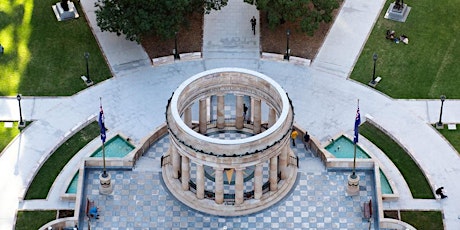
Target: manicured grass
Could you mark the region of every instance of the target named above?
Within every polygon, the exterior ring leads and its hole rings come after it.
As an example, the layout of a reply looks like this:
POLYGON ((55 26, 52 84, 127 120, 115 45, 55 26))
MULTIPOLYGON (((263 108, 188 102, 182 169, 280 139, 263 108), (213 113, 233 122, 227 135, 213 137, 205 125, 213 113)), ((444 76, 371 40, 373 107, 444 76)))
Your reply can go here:
POLYGON ((78 1, 74 1, 80 15, 80 19, 58 22, 50 6, 60 1, 52 0, 11 0, 0 0, 0 43, 5 49, 4 53, 0 58, 0 96, 21 94, 37 96, 56 95, 71 95, 87 87, 79 77, 86 74, 86 68, 84 52, 90 52, 89 65, 91 79, 95 82, 99 82, 109 78, 111 74, 79 5, 78 1))
POLYGON ((458 125, 457 128, 457 130, 449 130, 447 129, 447 125, 444 125, 444 129, 440 129, 438 130, 451 144, 456 150, 459 154, 460 152, 460 131, 458 128, 460 128, 458 125))
POLYGON ((0 154, 6 146, 10 143, 17 134, 19 134, 18 123, 16 122, 13 123, 13 127, 11 128, 5 128, 5 122, 0 122, 0 154))
POLYGON ((79 132, 74 135, 58 148, 48 159, 42 166, 34 178, 29 188, 25 197, 26 200, 35 199, 45 199, 47 196, 50 188, 58 175, 70 159, 81 149, 88 143, 99 135, 99 127, 97 122, 93 122, 79 132))
POLYGON ((377 85, 376 89, 394 98, 413 98, 417 99, 430 98, 437 99, 443 94, 452 99, 460 97, 460 82, 458 78, 460 71, 457 60, 460 55, 460 40, 458 36, 460 32, 460 6, 458 0, 452 0, 436 1, 435 5, 432 1, 411 1, 406 3, 412 8, 405 23, 388 20, 383 18, 389 4, 395 0, 388 0, 384 6, 352 73, 351 78, 366 84, 372 79, 373 65, 372 53, 377 53, 378 57, 376 69, 376 75, 381 76, 383 80, 377 85), (395 43, 385 39, 386 30, 394 30, 398 37, 403 34, 409 37, 409 45, 395 43))
POLYGON ((375 144, 378 147, 389 157, 399 170, 403 176, 409 187, 413 197, 415 198, 434 199, 433 193, 424 175, 421 170, 404 149, 399 146, 393 139, 377 128, 369 123, 365 122, 360 126, 359 133, 375 144))
POLYGON ((51 221, 56 219, 57 211, 55 210, 52 210, 48 211, 18 211, 15 230, 36 230, 38 229, 45 224, 51 221))
POLYGON ((442 217, 442 213, 438 211, 401 211, 400 213, 402 221, 403 221, 410 224, 418 230, 425 230, 444 229, 443 221, 442 217))

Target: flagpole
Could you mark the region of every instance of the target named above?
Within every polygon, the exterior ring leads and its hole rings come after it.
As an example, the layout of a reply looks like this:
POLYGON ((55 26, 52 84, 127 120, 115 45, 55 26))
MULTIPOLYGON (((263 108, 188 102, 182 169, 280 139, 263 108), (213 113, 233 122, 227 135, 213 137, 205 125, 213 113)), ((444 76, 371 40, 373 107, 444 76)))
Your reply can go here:
MULTIPOLYGON (((105 153, 105 141, 102 141, 102 147, 103 163, 103 172, 102 176, 105 178, 107 177, 106 168, 105 153)), ((100 99, 100 108, 102 108, 101 96, 100 99)), ((105 129, 105 126, 104 127, 105 129)))
MULTIPOLYGON (((354 133, 355 131, 354 144, 354 155, 353 168, 351 178, 355 179, 356 177, 356 151, 357 139, 358 139, 357 135, 358 135, 357 131, 357 127, 356 126, 355 128, 354 133)), ((359 99, 357 100, 358 106, 358 112, 359 110, 359 99)), ((356 120, 355 122, 356 124, 356 120)), ((356 125, 355 123, 355 127, 356 125)))

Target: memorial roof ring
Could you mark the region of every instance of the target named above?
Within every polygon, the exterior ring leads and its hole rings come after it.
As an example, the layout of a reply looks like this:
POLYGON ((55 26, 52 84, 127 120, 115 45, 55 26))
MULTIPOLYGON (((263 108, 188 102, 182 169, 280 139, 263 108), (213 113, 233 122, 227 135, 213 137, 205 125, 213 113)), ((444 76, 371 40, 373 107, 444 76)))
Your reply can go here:
POLYGON ((293 120, 293 113, 291 110, 291 105, 286 93, 279 84, 265 75, 255 71, 239 68, 218 68, 199 73, 186 80, 177 88, 172 97, 170 103, 170 112, 173 119, 179 129, 191 136, 198 139, 212 144, 227 145, 238 145, 253 142, 264 138, 271 135, 286 126, 287 121, 291 127, 293 120), (247 138, 235 140, 227 140, 217 139, 205 136, 196 132, 187 126, 181 117, 182 112, 195 101, 218 93, 231 93, 247 95, 259 98, 275 109, 278 115, 278 118, 273 126, 261 133, 247 138))

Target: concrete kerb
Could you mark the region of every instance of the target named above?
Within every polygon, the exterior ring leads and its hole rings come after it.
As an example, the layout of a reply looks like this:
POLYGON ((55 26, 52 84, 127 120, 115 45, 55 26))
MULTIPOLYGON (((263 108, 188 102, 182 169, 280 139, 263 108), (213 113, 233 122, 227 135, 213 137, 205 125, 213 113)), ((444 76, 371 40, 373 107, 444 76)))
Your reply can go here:
POLYGON ((382 126, 378 124, 378 123, 373 117, 369 116, 370 117, 366 117, 366 121, 367 121, 376 127, 383 132, 399 145, 404 151, 408 153, 408 154, 414 162, 419 168, 424 175, 427 180, 429 185, 430 185, 432 191, 434 191, 435 187, 435 186, 432 181, 430 174, 428 174, 420 164, 414 157, 411 152, 407 149, 407 147, 403 144, 393 135, 389 132, 382 126))
POLYGON ((62 137, 58 144, 48 151, 45 151, 48 153, 43 155, 39 161, 39 163, 36 168, 31 171, 31 176, 30 174, 27 178, 25 189, 22 192, 19 197, 19 200, 23 200, 29 187, 39 170, 42 166, 52 154, 53 153, 65 142, 76 133, 92 122, 95 121, 96 117, 95 116, 91 116, 85 121, 79 123, 62 137))

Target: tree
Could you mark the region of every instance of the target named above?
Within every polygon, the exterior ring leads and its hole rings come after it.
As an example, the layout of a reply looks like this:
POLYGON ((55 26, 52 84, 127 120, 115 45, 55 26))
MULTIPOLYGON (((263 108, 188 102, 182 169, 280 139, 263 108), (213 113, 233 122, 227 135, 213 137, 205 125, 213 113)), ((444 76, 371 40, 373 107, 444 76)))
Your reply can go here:
POLYGON ((208 13, 214 10, 219 10, 226 5, 228 0, 134 0, 98 0, 95 4, 96 8, 96 17, 97 25, 104 31, 114 32, 119 36, 123 33, 128 40, 140 42, 142 36, 152 32, 164 38, 172 38, 174 34, 186 21, 187 16, 193 12, 208 13))
POLYGON ((321 22, 331 22, 333 18, 332 12, 339 7, 339 0, 243 0, 250 4, 255 4, 258 10, 265 12, 267 16, 266 20, 267 20, 270 28, 274 28, 279 25, 284 23, 285 21, 294 22, 299 22, 301 31, 306 32, 308 35, 313 36, 315 30, 318 29, 321 22))

